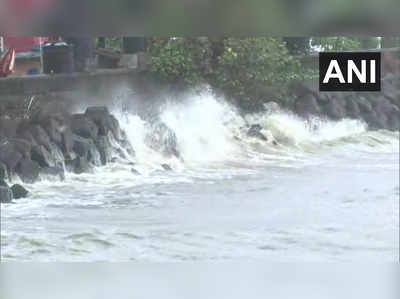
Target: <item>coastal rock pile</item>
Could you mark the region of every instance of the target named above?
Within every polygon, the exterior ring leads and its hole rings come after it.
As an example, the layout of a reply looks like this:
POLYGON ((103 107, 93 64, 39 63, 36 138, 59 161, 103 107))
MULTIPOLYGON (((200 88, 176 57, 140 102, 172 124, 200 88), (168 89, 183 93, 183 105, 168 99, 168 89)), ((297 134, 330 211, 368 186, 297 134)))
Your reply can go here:
POLYGON ((13 198, 27 196, 18 186, 9 188, 5 181, 11 181, 17 177, 24 183, 29 184, 34 183, 42 178, 57 177, 63 181, 65 170, 78 174, 89 172, 96 166, 100 166, 116 160, 128 160, 136 154, 128 141, 125 133, 120 127, 116 118, 110 114, 106 107, 91 107, 81 114, 71 114, 64 112, 48 113, 44 110, 38 112, 27 119, 20 119, 0 117, 0 200, 6 202, 13 198))
POLYGON ((400 78, 395 76, 390 77, 388 75, 382 82, 382 92, 319 92, 310 88, 304 84, 300 83, 293 86, 293 92, 295 98, 293 110, 301 116, 308 117, 313 115, 326 117, 336 120, 347 118, 360 119, 366 122, 371 129, 375 129, 400 130, 400 78))

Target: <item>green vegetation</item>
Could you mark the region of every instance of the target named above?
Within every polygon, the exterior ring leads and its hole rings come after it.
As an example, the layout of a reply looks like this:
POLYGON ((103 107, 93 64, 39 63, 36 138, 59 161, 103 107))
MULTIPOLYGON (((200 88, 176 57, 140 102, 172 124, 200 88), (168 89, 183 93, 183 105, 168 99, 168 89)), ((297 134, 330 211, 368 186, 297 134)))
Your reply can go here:
POLYGON ((351 51, 363 49, 372 49, 380 47, 380 39, 376 37, 312 37, 311 42, 312 46, 319 48, 323 51, 351 51))
POLYGON ((310 53, 317 51, 351 51, 363 49, 380 48, 383 39, 375 37, 290 37, 282 38, 266 37, 234 38, 230 37, 214 38, 201 37, 197 38, 186 38, 176 37, 162 38, 154 37, 148 40, 148 49, 152 58, 150 72, 165 82, 188 87, 199 86, 204 83, 209 85, 217 92, 221 92, 244 107, 249 108, 256 108, 265 101, 274 100, 284 104, 291 104, 287 86, 294 80, 306 80, 315 79, 318 74, 314 67, 310 53))
POLYGON ((246 106, 259 103, 266 100, 266 95, 273 88, 281 93, 285 91, 285 85, 295 79, 304 79, 312 75, 312 71, 303 69, 299 57, 290 55, 285 43, 282 39, 269 37, 245 38, 216 38, 152 38, 149 47, 152 58, 152 62, 150 71, 166 82, 194 86, 204 83, 208 84, 218 91, 222 91, 226 95, 239 101, 246 106))

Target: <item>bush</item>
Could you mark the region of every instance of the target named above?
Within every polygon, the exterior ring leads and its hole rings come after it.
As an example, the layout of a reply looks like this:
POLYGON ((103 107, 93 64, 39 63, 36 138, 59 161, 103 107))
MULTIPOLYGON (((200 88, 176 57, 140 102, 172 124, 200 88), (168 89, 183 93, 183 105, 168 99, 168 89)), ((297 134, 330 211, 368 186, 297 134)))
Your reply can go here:
POLYGON ((301 79, 309 76, 310 72, 303 69, 298 58, 290 55, 282 39, 266 37, 256 37, 252 38, 220 38, 216 39, 204 38, 153 38, 149 48, 152 58, 151 72, 157 75, 165 81, 175 83, 183 83, 190 87, 203 83, 207 83, 216 90, 222 91, 226 95, 237 100, 245 106, 249 104, 265 101, 272 86, 281 92, 285 90, 281 87, 295 79, 301 79))

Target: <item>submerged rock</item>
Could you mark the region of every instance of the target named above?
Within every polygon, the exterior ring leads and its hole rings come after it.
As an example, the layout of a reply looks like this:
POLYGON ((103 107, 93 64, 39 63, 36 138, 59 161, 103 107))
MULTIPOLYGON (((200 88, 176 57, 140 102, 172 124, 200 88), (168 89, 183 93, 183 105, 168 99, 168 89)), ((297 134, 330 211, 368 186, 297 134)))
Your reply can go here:
POLYGON ((258 138, 264 141, 268 141, 268 138, 261 132, 262 128, 262 126, 258 124, 255 124, 251 125, 247 133, 247 134, 249 137, 253 137, 258 138))
POLYGON ((160 121, 156 120, 151 126, 151 131, 146 135, 145 139, 145 143, 151 148, 159 152, 163 153, 166 157, 174 156, 180 159, 180 154, 178 150, 177 139, 175 132, 171 129, 165 124, 160 121))
POLYGON ((131 172, 136 175, 140 175, 140 172, 138 171, 134 168, 133 169, 132 167, 131 172))
POLYGON ((40 170, 40 174, 41 178, 46 179, 48 179, 57 178, 62 181, 65 180, 65 175, 64 168, 61 166, 52 166, 54 167, 49 167, 41 168, 40 170))
POLYGON ((9 203, 11 202, 13 198, 13 194, 11 189, 7 187, 3 186, 0 186, 0 203, 9 203))
POLYGON ((161 165, 164 170, 168 171, 172 171, 172 167, 171 169, 170 165, 166 164, 163 164, 161 165))
POLYGON ((11 188, 13 196, 14 199, 18 199, 27 197, 29 193, 24 187, 18 184, 14 184, 11 188))

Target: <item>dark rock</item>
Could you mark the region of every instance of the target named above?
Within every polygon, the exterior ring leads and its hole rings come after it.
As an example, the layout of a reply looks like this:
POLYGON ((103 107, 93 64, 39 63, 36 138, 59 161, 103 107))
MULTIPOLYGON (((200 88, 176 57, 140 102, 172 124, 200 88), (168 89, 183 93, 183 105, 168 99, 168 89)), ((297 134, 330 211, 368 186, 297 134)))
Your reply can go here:
MULTIPOLYGON (((3 141, 0 141, 0 162, 1 162, 7 166, 7 170, 10 171, 10 172, 14 170, 19 161, 23 158, 22 154, 17 151, 14 146, 14 144, 7 140, 3 141)), ((11 173, 8 174, 11 175, 11 173)))
POLYGON ((163 164, 161 165, 164 170, 168 171, 172 171, 172 168, 167 164, 163 164))
POLYGON ((95 143, 96 146, 100 155, 101 164, 104 165, 111 161, 112 157, 113 159, 112 152, 112 146, 107 136, 99 136, 95 143))
POLYGON ((295 94, 298 97, 302 97, 308 94, 315 94, 315 93, 312 88, 311 88, 302 82, 300 81, 294 81, 290 83, 290 89, 294 95, 295 94))
POLYGON ((12 190, 10 188, 2 186, 0 186, 0 203, 10 203, 12 201, 13 197, 12 190))
POLYGON ((133 169, 132 167, 131 172, 136 175, 140 175, 140 172, 138 171, 134 168, 133 169))
POLYGON ((96 140, 98 136, 99 130, 95 123, 88 117, 84 114, 76 114, 72 116, 71 129, 73 133, 79 136, 89 139, 96 140))
POLYGON ((77 135, 73 135, 72 139, 73 141, 73 150, 79 157, 83 157, 84 158, 89 162, 93 163, 96 167, 102 165, 101 156, 96 146, 92 140, 81 137, 77 135))
POLYGON ((0 179, 0 186, 4 187, 8 187, 8 185, 5 181, 0 179))
POLYGON ((372 106, 371 104, 365 97, 361 96, 362 97, 355 97, 354 100, 355 101, 357 102, 361 114, 366 114, 371 112, 372 110, 372 106))
POLYGON ((261 133, 262 127, 261 125, 257 124, 253 124, 249 129, 247 133, 247 134, 249 137, 253 137, 258 138, 264 141, 266 141, 268 140, 266 136, 265 135, 261 133))
POLYGON ((316 115, 320 115, 321 114, 321 110, 317 101, 317 99, 313 94, 309 93, 298 99, 297 100, 295 104, 295 108, 297 113, 302 116, 316 115))
POLYGON ((376 111, 372 111, 369 113, 363 114, 363 120, 367 123, 369 128, 372 129, 379 129, 387 127, 387 120, 386 116, 376 111))
POLYGON ((396 131, 399 131, 400 129, 400 113, 397 113, 393 112, 395 113, 390 113, 388 116, 388 120, 387 125, 388 123, 388 129, 396 131))
POLYGON ((107 136, 110 130, 114 136, 117 140, 121 139, 121 132, 118 121, 115 117, 110 114, 107 107, 88 107, 85 113, 85 116, 95 123, 98 128, 98 135, 103 136, 107 136))
POLYGON ((359 118, 360 116, 360 109, 357 102, 351 98, 350 97, 346 99, 346 112, 347 116, 354 118, 359 118))
POLYGON ((0 117, 0 136, 8 138, 12 138, 16 137, 16 135, 17 129, 21 121, 17 119, 13 119, 2 117, 0 117))
POLYGON ((337 96, 337 97, 331 97, 328 103, 325 107, 325 111, 328 116, 333 119, 338 120, 343 118, 346 117, 346 100, 343 98, 337 96))
POLYGON ((13 198, 16 199, 24 198, 28 196, 29 192, 22 186, 18 184, 14 184, 11 188, 13 194, 13 198))
POLYGON ((75 174, 78 174, 87 173, 92 171, 92 167, 88 161, 84 158, 82 157, 78 157, 73 160, 72 163, 72 169, 75 174))
POLYGON ((13 144, 13 147, 15 151, 19 152, 22 156, 23 158, 30 159, 31 154, 31 150, 32 146, 29 142, 23 139, 19 139, 13 138, 8 140, 10 141, 9 142, 13 144))
POLYGON ((31 143, 32 144, 41 145, 45 146, 47 150, 50 150, 50 142, 51 144, 50 138, 46 132, 41 126, 28 123, 23 123, 23 124, 19 126, 18 131, 17 133, 19 137, 24 139, 31 143))
POLYGON ((37 181, 39 177, 39 167, 38 163, 35 162, 28 159, 22 159, 17 165, 15 170, 18 175, 23 182, 26 183, 33 183, 37 181))
POLYGON ((40 124, 44 129, 50 138, 53 142, 60 146, 62 146, 62 131, 64 130, 65 126, 57 120, 55 118, 49 117, 48 118, 41 120, 40 124))
POLYGON ((46 179, 52 179, 56 177, 60 180, 63 181, 65 180, 65 175, 64 168, 61 166, 52 166, 54 167, 49 167, 41 168, 40 170, 40 174, 41 178, 46 179))
POLYGON ((1 162, 0 163, 0 181, 6 180, 7 178, 7 169, 6 165, 1 162))

